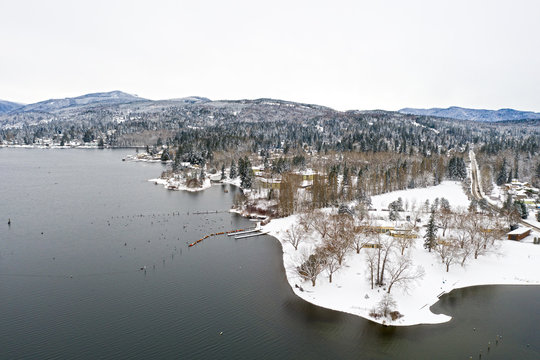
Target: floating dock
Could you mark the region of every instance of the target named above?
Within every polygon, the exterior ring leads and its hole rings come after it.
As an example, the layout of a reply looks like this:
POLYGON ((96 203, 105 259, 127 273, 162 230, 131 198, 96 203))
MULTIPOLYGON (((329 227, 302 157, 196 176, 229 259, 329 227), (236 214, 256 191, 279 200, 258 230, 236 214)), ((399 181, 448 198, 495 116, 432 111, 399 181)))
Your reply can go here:
POLYGON ((235 236, 245 234, 256 232, 260 231, 259 230, 253 229, 248 229, 250 230, 246 230, 232 233, 227 234, 227 236, 235 236))
POLYGON ((243 239, 253 237, 264 235, 266 235, 269 233, 265 232, 259 232, 258 230, 256 231, 258 232, 245 235, 235 236, 235 239, 243 239))

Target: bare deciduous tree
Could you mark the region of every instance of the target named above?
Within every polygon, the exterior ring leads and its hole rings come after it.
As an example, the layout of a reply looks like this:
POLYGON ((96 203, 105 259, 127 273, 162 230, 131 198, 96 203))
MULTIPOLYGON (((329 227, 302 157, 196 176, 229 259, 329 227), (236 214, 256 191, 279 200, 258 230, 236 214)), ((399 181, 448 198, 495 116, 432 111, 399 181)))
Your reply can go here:
POLYGON ((329 282, 332 283, 332 277, 334 273, 342 267, 334 253, 328 252, 327 250, 322 253, 323 257, 324 255, 323 263, 324 267, 326 270, 329 276, 329 282))
POLYGON ((372 289, 374 288, 375 282, 375 273, 377 266, 376 267, 377 261, 377 252, 373 249, 368 249, 368 251, 366 251, 366 260, 371 288, 372 289))
POLYGON ((414 230, 415 230, 414 225, 411 223, 407 224, 404 224, 404 228, 406 231, 402 234, 398 234, 396 237, 396 243, 400 250, 400 254, 403 256, 405 252, 406 249, 410 248, 414 245, 415 241, 414 241, 417 236, 414 230))
POLYGON ((298 223, 302 226, 304 231, 309 231, 313 226, 315 219, 314 211, 311 209, 307 209, 306 211, 299 215, 298 219, 298 223))
POLYGON ((320 250, 316 249, 315 253, 313 254, 304 253, 301 260, 301 265, 297 267, 297 272, 303 279, 311 281, 313 288, 316 284, 316 280, 318 276, 324 269, 324 265, 323 258, 320 254, 320 250))
POLYGON ((377 234, 376 238, 377 242, 377 273, 376 284, 380 286, 384 286, 384 277, 386 266, 395 244, 395 238, 384 235, 377 234))
POLYGON ((323 240, 326 236, 328 231, 329 225, 329 217, 327 214, 320 210, 319 210, 314 211, 314 213, 313 227, 320 235, 323 240))
POLYGON ((378 312, 384 317, 387 317, 390 313, 397 305, 393 298, 392 297, 389 293, 386 293, 378 304, 377 307, 378 312))
POLYGON ((454 215, 452 211, 449 208, 445 207, 441 207, 438 211, 437 224, 438 228, 442 229, 442 235, 444 238, 447 229, 452 222, 454 215))
POLYGON ((389 264, 388 275, 388 287, 387 292, 389 294, 393 286, 398 284, 406 289, 410 283, 423 277, 425 273, 423 268, 419 266, 414 269, 412 262, 408 256, 401 256, 394 262, 389 264))
POLYGON ((342 265, 344 259, 352 244, 353 228, 352 219, 346 215, 331 216, 327 233, 328 235, 324 242, 324 247, 327 252, 332 254, 337 258, 339 265, 342 265))
POLYGON ((443 240, 439 237, 437 246, 434 251, 439 255, 443 264, 445 264, 446 268, 446 272, 448 272, 451 265, 459 261, 460 249, 458 245, 456 237, 449 237, 443 240))
POLYGON ((359 254, 361 249, 368 243, 369 243, 369 239, 364 232, 359 232, 354 234, 352 240, 352 244, 357 254, 359 254))
POLYGON ((303 240, 305 235, 304 231, 301 226, 302 225, 298 225, 292 224, 290 228, 286 230, 285 236, 284 240, 286 241, 284 242, 290 243, 297 251, 299 245, 303 240))
POLYGON ((362 221, 358 229, 353 229, 352 234, 352 245, 356 251, 358 255, 364 246, 372 241, 371 236, 373 232, 373 223, 369 217, 370 216, 366 216, 362 221))

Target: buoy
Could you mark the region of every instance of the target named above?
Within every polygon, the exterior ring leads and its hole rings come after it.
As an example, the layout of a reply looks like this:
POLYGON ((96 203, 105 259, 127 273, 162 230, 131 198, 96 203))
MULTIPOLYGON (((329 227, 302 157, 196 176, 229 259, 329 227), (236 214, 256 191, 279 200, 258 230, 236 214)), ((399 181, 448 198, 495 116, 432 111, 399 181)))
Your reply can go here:
POLYGON ((8 225, 11 225, 11 220, 9 217, 8 221, 8 225))
POLYGON ((223 335, 223 331, 222 332, 221 330, 220 335, 223 335))

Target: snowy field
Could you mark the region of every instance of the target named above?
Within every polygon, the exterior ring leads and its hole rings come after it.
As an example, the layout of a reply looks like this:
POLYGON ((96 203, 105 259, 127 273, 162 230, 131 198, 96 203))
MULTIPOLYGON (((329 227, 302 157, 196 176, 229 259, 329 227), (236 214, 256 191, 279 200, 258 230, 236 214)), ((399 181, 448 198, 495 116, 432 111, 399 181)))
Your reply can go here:
POLYGON ((468 208, 469 202, 467 195, 463 192, 462 187, 460 182, 452 181, 443 181, 440 185, 424 188, 396 191, 375 196, 372 197, 372 207, 380 211, 382 209, 387 209, 389 203, 396 200, 400 197, 402 198, 406 208, 414 206, 417 208, 422 206, 428 199, 431 205, 437 199, 446 198, 454 209, 459 207, 468 208))
MULTIPOLYGON (((423 231, 411 249, 411 258, 415 266, 421 266, 425 271, 424 277, 410 284, 407 290, 400 287, 393 287, 391 294, 397 305, 395 309, 405 316, 394 321, 384 318, 375 319, 369 316, 370 311, 376 307, 385 293, 384 289, 376 287, 372 291, 368 278, 368 271, 364 248, 358 255, 354 250, 349 253, 344 261, 345 266, 334 273, 332 283, 329 283, 327 274, 323 272, 319 276, 315 287, 300 277, 295 269, 301 262, 302 254, 311 252, 314 246, 313 239, 301 243, 296 251, 292 245, 285 241, 285 231, 298 221, 297 215, 273 220, 262 229, 275 237, 282 243, 284 264, 289 283, 294 292, 303 299, 316 305, 360 316, 376 322, 399 326, 448 322, 452 318, 443 314, 433 314, 429 307, 438 301, 438 296, 457 288, 472 286, 494 284, 505 284, 536 285, 540 284, 540 274, 537 269, 540 258, 540 245, 532 245, 532 238, 540 235, 535 232, 521 242, 505 240, 497 241, 496 249, 486 255, 480 256, 475 260, 472 256, 463 268, 458 264, 451 265, 449 273, 436 253, 423 249, 423 231)), ((437 198, 446 197, 453 208, 468 206, 469 202, 459 183, 453 182, 444 182, 437 186, 427 188, 394 192, 372 197, 373 206, 379 210, 387 207, 388 203, 401 197, 405 203, 420 205, 428 200, 432 203, 437 198)))

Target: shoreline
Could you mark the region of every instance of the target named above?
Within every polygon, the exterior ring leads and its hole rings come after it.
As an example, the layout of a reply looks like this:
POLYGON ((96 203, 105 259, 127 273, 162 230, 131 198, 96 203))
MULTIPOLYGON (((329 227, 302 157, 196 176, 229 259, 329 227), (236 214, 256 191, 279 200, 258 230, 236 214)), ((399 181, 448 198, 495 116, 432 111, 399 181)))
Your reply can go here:
MULTIPOLYGON (((385 326, 410 326, 426 324, 439 324, 448 322, 453 318, 445 314, 436 314, 431 311, 431 307, 438 302, 440 297, 454 290, 468 287, 502 285, 540 285, 540 277, 536 273, 537 264, 540 260, 540 245, 534 245, 528 241, 520 242, 509 240, 498 240, 499 247, 497 251, 470 261, 465 267, 454 265, 447 274, 434 253, 428 253, 422 246, 422 239, 417 239, 412 249, 414 262, 418 262, 428 269, 426 279, 416 282, 408 289, 395 288, 392 292, 397 304, 396 309, 404 316, 393 321, 387 318, 373 318, 369 314, 386 292, 381 288, 369 289, 364 274, 363 250, 360 255, 351 253, 347 255, 345 268, 335 273, 333 282, 329 283, 323 274, 318 278, 316 287, 300 278, 295 272, 300 252, 294 250, 293 246, 284 240, 283 233, 292 223, 297 223, 297 214, 284 218, 272 219, 269 223, 259 228, 276 239, 281 245, 283 254, 283 267, 288 282, 295 295, 307 302, 328 309, 348 313, 385 326)), ((193 192, 205 190, 215 184, 207 178, 203 187, 191 189, 186 187, 179 187, 173 190, 183 190, 193 192)), ((388 193, 374 196, 379 203, 383 203, 396 194, 388 193)), ((152 181, 167 188, 169 179, 149 179, 152 181)), ((228 179, 218 184, 230 184, 239 187, 238 181, 228 179)), ((245 217, 251 215, 236 209, 228 210, 245 217)), ((403 190, 401 194, 411 190, 403 190)), ((410 189, 422 191, 424 189, 410 189)))
MULTIPOLYGON (((392 321, 387 318, 376 319, 368 315, 370 311, 386 292, 381 289, 367 290, 367 286, 363 286, 362 282, 367 283, 363 277, 355 272, 358 268, 353 268, 354 274, 347 274, 339 276, 339 272, 334 274, 333 283, 330 284, 324 276, 317 279, 317 285, 313 288, 310 283, 301 279, 294 271, 295 249, 280 237, 280 231, 268 230, 275 219, 269 224, 261 228, 280 243, 282 248, 284 268, 288 282, 295 295, 310 303, 324 308, 354 315, 385 326, 407 326, 439 324, 451 321, 452 317, 442 313, 438 314, 431 312, 431 307, 437 303, 441 297, 450 293, 455 290, 471 287, 504 285, 529 286, 540 285, 540 280, 527 278, 528 274, 532 274, 536 269, 536 265, 540 259, 540 246, 529 243, 521 243, 510 240, 500 241, 507 246, 524 246, 537 247, 534 256, 527 254, 515 261, 500 261, 505 256, 498 254, 492 254, 486 262, 475 267, 473 263, 467 265, 465 270, 453 275, 451 269, 448 276, 444 276, 446 272, 441 271, 441 279, 446 280, 439 288, 422 286, 421 281, 408 291, 393 290, 392 294, 397 303, 397 310, 402 314, 402 318, 392 321), (487 270, 502 269, 528 258, 529 267, 517 273, 513 272, 505 273, 491 279, 484 278, 478 279, 463 279, 468 273, 472 273, 483 267, 487 270), (356 274, 356 281, 352 284, 357 296, 347 299, 348 292, 346 278, 354 278, 356 274), (364 299, 367 293, 370 299, 364 299)), ((349 257, 362 256, 362 253, 349 255, 349 257)), ((477 261, 483 261, 480 257, 477 261)))

